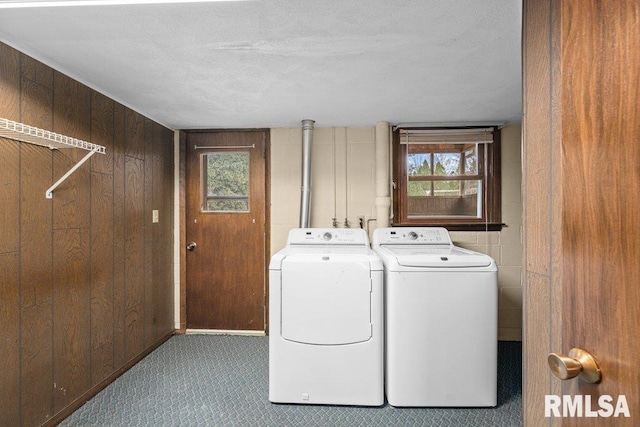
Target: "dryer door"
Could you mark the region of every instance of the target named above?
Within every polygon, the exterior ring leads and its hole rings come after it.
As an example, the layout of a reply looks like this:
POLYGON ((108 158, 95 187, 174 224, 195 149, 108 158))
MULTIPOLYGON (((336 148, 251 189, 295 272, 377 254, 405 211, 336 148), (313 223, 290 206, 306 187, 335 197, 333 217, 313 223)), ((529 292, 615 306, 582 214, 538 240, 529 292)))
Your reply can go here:
POLYGON ((369 262, 365 256, 332 254, 328 255, 300 255, 287 256, 282 264, 281 311, 281 333, 283 338, 292 341, 309 344, 331 345, 348 344, 366 341, 372 337, 371 316, 371 278, 369 262))

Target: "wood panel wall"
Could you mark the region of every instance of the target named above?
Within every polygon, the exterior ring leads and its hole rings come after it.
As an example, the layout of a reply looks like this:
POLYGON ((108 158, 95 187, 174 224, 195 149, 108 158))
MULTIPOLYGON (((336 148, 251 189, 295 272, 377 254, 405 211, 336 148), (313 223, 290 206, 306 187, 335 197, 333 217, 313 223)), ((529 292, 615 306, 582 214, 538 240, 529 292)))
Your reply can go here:
POLYGON ((523 369, 523 420, 525 426, 552 426, 560 420, 544 417, 544 396, 548 394, 562 395, 559 381, 553 380, 545 356, 560 349, 562 288, 562 213, 561 208, 564 188, 561 173, 561 134, 560 123, 553 114, 560 108, 560 86, 557 81, 560 69, 560 21, 558 12, 559 2, 551 0, 525 0, 523 7, 523 224, 524 250, 524 284, 523 358, 525 362, 523 369))
POLYGON ((0 138, 0 321, 4 325, 0 344, 0 426, 36 426, 55 423, 76 408, 173 333, 173 132, 74 80, 5 45, 0 43, 0 116, 106 146, 107 155, 96 154, 56 190, 52 200, 45 199, 45 190, 87 153, 79 149, 54 150, 0 138), (160 223, 152 224, 152 210, 159 210, 160 223))

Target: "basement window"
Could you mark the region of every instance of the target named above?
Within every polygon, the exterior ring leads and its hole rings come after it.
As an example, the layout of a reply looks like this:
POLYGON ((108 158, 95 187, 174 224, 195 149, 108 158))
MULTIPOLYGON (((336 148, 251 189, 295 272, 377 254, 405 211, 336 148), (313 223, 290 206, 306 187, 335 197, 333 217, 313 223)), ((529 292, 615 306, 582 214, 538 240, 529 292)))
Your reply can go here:
POLYGON ((500 147, 500 131, 495 127, 482 128, 396 128, 393 136, 394 192, 394 226, 443 226, 450 230, 493 231, 501 229, 500 147))

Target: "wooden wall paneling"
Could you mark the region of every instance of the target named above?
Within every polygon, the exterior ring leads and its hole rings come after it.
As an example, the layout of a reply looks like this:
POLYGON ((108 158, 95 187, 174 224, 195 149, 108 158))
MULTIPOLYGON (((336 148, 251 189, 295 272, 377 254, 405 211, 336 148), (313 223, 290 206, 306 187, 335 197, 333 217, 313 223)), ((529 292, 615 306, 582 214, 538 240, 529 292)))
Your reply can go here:
POLYGON ((20 340, 19 327, 20 323, 19 296, 19 252, 1 253, 0 256, 0 311, 0 322, 4 325, 0 347, 0 355, 2 359, 2 369, 0 369, 0 425, 7 426, 20 425, 20 340))
MULTIPOLYGON (((51 200, 53 207, 53 229, 82 228, 90 228, 90 168, 89 164, 84 164, 71 175, 59 186, 55 190, 51 200)), ((45 190, 71 169, 78 162, 80 153, 87 151, 76 148, 53 150, 53 174, 50 183, 46 185, 45 190)))
POLYGON ((126 308, 125 317, 125 361, 130 360, 143 351, 145 346, 144 335, 144 283, 145 261, 144 251, 145 239, 144 226, 145 222, 144 173, 144 160, 126 156, 125 161, 125 285, 125 304, 126 308))
POLYGON ((173 188, 173 170, 168 167, 173 164, 173 134, 156 123, 155 128, 156 140, 158 144, 158 154, 154 163, 154 182, 156 182, 154 206, 160 210, 161 219, 154 231, 154 245, 156 249, 156 256, 154 260, 154 276, 157 283, 154 289, 154 299, 158 313, 156 321, 156 338, 162 337, 166 332, 174 330, 173 321, 173 244, 173 227, 173 206, 171 202, 173 197, 169 190, 173 188))
POLYGON ((114 292, 114 317, 113 321, 114 339, 114 366, 121 366, 126 362, 125 355, 125 319, 126 307, 125 300, 126 292, 125 287, 126 283, 125 276, 125 158, 125 106, 115 103, 114 110, 113 179, 114 183, 113 204, 114 213, 113 224, 113 232, 114 244, 113 248, 114 268, 113 274, 114 292))
MULTIPOLYGON (((29 80, 23 79, 22 83, 21 100, 21 121, 26 124, 42 128, 48 130, 52 129, 53 125, 52 109, 53 97, 53 90, 29 80)), ((41 184, 44 191, 48 186, 49 179, 41 184)), ((46 150, 43 146, 39 148, 46 150)), ((23 145, 28 146, 28 144, 23 145)))
POLYGON ((23 144, 21 150, 24 167, 20 168, 21 180, 21 250, 22 350, 22 404, 23 424, 29 426, 41 425, 53 415, 53 311, 52 202, 44 197, 44 190, 51 180, 52 170, 52 152, 47 148, 23 144))
MULTIPOLYGON (((85 140, 90 140, 90 92, 87 87, 55 71, 54 76, 54 110, 53 131, 69 136, 85 140)), ((72 228, 76 227, 88 228, 90 219, 90 169, 89 165, 83 165, 55 190, 53 198, 54 214, 54 229, 72 228)), ((54 183, 78 162, 86 154, 86 150, 78 149, 63 149, 54 151, 54 183)))
POLYGON ((59 72, 54 72, 54 131, 69 136, 85 140, 89 140, 91 135, 91 119, 90 115, 91 109, 91 90, 84 85, 59 72))
POLYGON ((153 251, 152 256, 152 267, 151 276, 152 285, 150 289, 150 300, 153 310, 150 328, 151 343, 163 336, 161 324, 164 313, 163 310, 164 292, 166 292, 164 276, 163 272, 165 268, 163 241, 164 236, 162 224, 166 221, 165 214, 163 207, 163 183, 161 177, 161 163, 163 155, 163 143, 159 127, 156 123, 151 123, 151 145, 156 149, 152 151, 151 158, 147 157, 147 161, 150 160, 152 183, 152 195, 151 208, 159 211, 159 223, 151 223, 151 239, 153 251))
POLYGON ((527 236, 525 247, 527 253, 526 262, 526 270, 545 275, 550 275, 550 267, 549 263, 551 242, 550 229, 550 194, 551 182, 549 156, 551 148, 551 131, 548 120, 548 111, 551 101, 549 91, 536 90, 540 87, 550 87, 550 69, 551 65, 549 57, 550 35, 549 23, 550 17, 547 2, 531 0, 526 3, 525 14, 526 28, 524 34, 523 48, 525 52, 524 59, 524 115, 523 132, 525 139, 524 156, 526 156, 525 166, 529 172, 525 174, 523 183, 525 196, 526 211, 524 219, 528 228, 541 231, 527 236), (526 194, 535 195, 535 199, 526 196, 526 194))
MULTIPOLYGON (((53 192, 53 264, 54 312, 53 316, 54 338, 53 358, 54 374, 54 413, 62 410, 89 389, 91 382, 91 322, 90 217, 91 210, 90 197, 90 165, 83 165, 53 192)), ((53 131, 85 140, 90 139, 90 92, 87 87, 55 71, 54 76, 53 131)), ((66 173, 87 152, 79 149, 54 150, 53 161, 54 181, 66 173)))
POLYGON ((0 101, 0 117, 15 121, 20 121, 20 56, 19 52, 0 42, 0 101))
POLYGON ((174 133, 167 129, 161 127, 161 139, 163 143, 164 152, 162 158, 160 176, 162 176, 163 190, 163 205, 164 219, 161 223, 163 228, 163 234, 162 241, 159 243, 163 249, 163 264, 165 268, 163 271, 163 277, 165 289, 163 293, 164 297, 164 304, 163 309, 164 317, 161 322, 164 330, 172 331, 175 329, 174 314, 174 205, 174 133))
POLYGON ((49 149, 25 144, 22 147, 22 156, 27 167, 21 168, 22 211, 21 220, 21 260, 22 312, 22 403, 23 423, 30 426, 42 424, 54 414, 53 405, 53 290, 52 273, 53 269, 52 252, 52 203, 44 197, 43 189, 51 179, 52 163, 52 155, 49 149))
MULTIPOLYGON (((52 224, 52 203, 43 196, 52 181, 52 151, 46 148, 22 143, 21 147, 22 165, 20 169, 21 181, 21 273, 22 307, 28 307, 52 300, 51 264, 52 224)), ((52 129, 53 115, 53 91, 51 87, 40 84, 36 79, 52 85, 53 71, 47 67, 23 55, 22 68, 21 121, 30 125, 46 129, 52 129)))
POLYGON ((145 149, 145 118, 138 113, 130 109, 125 107, 125 117, 126 139, 126 143, 125 147, 127 156, 136 158, 142 160, 144 159, 145 149))
MULTIPOLYGON (((20 299, 19 256, 20 222, 19 187, 20 145, 16 141, 0 138, 0 156, 3 165, 0 169, 0 250, 0 321, 4 325, 2 337, 0 341, 0 358, 3 364, 0 374, 0 425, 19 425, 21 421, 20 406, 21 381, 20 370, 20 299)), ((20 120, 20 56, 16 51, 0 43, 0 97, 0 117, 16 120, 20 120)))
POLYGON ((90 298, 90 235, 88 229, 69 229, 53 230, 54 312, 54 406, 55 412, 62 410, 88 390, 91 384, 90 357, 91 359, 90 298))
MULTIPOLYGON (((12 140, 0 138, 0 156, 3 160, 3 169, 8 169, 0 171, 0 198, 3 202, 0 206, 0 253, 18 251, 19 241, 18 216, 19 218, 18 189, 19 143, 12 140)), ((0 109, 0 117, 18 121, 20 117, 20 57, 18 53, 4 44, 0 44, 0 52, 2 56, 0 62, 0 109)))
MULTIPOLYGON (((20 407, 21 380, 20 373, 20 315, 19 228, 20 221, 19 188, 20 145, 16 141, 0 138, 0 157, 2 164, 0 171, 0 320, 4 328, 0 342, 0 357, 2 364, 0 371, 0 425, 20 425, 21 420, 20 407)), ((20 55, 14 50, 0 43, 0 104, 0 117, 16 120, 20 120, 20 55)))
POLYGON ((523 343, 523 360, 527 359, 527 366, 524 370, 523 393, 523 425, 532 426, 545 425, 540 423, 541 416, 544 412, 544 394, 549 394, 548 389, 550 385, 549 370, 546 357, 541 357, 541 353, 546 354, 544 349, 549 349, 550 323, 547 319, 541 320, 544 316, 549 316, 549 307, 551 302, 550 287, 551 280, 549 276, 542 275, 531 272, 527 272, 525 276, 526 280, 526 310, 524 310, 524 322, 526 326, 525 331, 527 332, 526 339, 523 343))
POLYGON ((92 355, 91 359, 92 373, 92 385, 98 384, 115 370, 114 357, 114 230, 114 179, 113 175, 114 165, 114 101, 92 90, 91 95, 91 142, 105 146, 106 155, 94 155, 91 159, 91 270, 91 297, 92 355))
POLYGON ((106 149, 106 154, 97 154, 91 157, 91 170, 95 172, 99 172, 107 174, 113 174, 113 160, 114 152, 113 148, 114 134, 114 108, 115 102, 107 97, 92 90, 91 95, 91 131, 90 142, 104 146, 106 149))
POLYGON ((3 161, 3 165, 0 171, 0 200, 2 200, 0 207, 0 253, 15 252, 19 251, 19 222, 20 212, 19 193, 20 143, 12 140, 0 138, 0 157, 3 161))
POLYGON ((113 280, 114 254, 114 234, 113 230, 114 214, 113 175, 93 171, 91 182, 92 191, 91 204, 91 311, 92 386, 97 384, 111 374, 114 370, 113 355, 114 334, 113 330, 114 318, 114 284, 113 280))
POLYGON ((33 126, 48 130, 53 129, 53 89, 52 85, 53 75, 53 71, 49 68, 23 54, 22 59, 22 77, 21 100, 20 104, 21 108, 21 122, 33 126))
POLYGON ((155 250, 153 238, 153 230, 156 224, 152 224, 152 210, 155 209, 154 204, 154 189, 159 183, 154 182, 153 165, 155 156, 155 144, 153 132, 153 124, 151 120, 145 118, 144 123, 144 147, 145 151, 144 162, 144 278, 144 295, 145 309, 144 313, 145 347, 151 345, 154 340, 154 319, 156 314, 153 289, 155 285, 154 280, 154 256, 155 250))
POLYGON ((53 396, 54 389, 53 358, 53 300, 36 305, 22 308, 22 350, 21 381, 22 385, 21 402, 22 422, 24 426, 40 426, 54 415, 53 396))
POLYGON ((54 76, 53 69, 38 61, 26 55, 21 55, 21 69, 23 78, 27 80, 49 89, 53 89, 53 80, 54 76))
POLYGON ((5 326, 0 346, 3 367, 0 371, 0 425, 31 426, 58 422, 86 398, 92 389, 143 355, 148 345, 157 344, 173 330, 173 254, 171 245, 173 229, 173 132, 0 42, 0 116, 107 146, 107 154, 95 156, 72 175, 56 190, 52 201, 45 198, 44 191, 87 153, 83 149, 52 150, 5 139, 0 140, 0 201, 0 319, 5 326), (151 209, 160 210, 160 224, 151 225, 151 209))
POLYGON ((549 341, 553 328, 559 327, 553 323, 558 317, 553 315, 556 300, 552 286, 554 272, 551 257, 554 244, 552 214, 557 207, 554 196, 559 190, 553 181, 554 125, 549 113, 557 100, 553 91, 539 89, 552 87, 553 72, 558 63, 549 52, 555 44, 555 22, 551 1, 527 0, 524 4, 523 53, 523 219, 525 266, 524 299, 524 329, 523 358, 528 361, 524 372, 523 395, 523 419, 525 425, 539 425, 548 424, 549 420, 542 421, 541 414, 544 414, 544 395, 552 393, 553 384, 546 360, 540 357, 540 349, 552 350, 553 344, 549 341))
MULTIPOLYGON (((21 237, 20 241, 21 315, 21 408, 23 425, 40 425, 53 415, 53 384, 52 271, 52 229, 51 204, 43 195, 52 178, 52 153, 49 149, 21 143, 20 194, 20 223, 21 237)), ((52 129, 53 113, 53 70, 25 55, 20 55, 21 75, 20 108, 20 121, 43 129, 52 129)))

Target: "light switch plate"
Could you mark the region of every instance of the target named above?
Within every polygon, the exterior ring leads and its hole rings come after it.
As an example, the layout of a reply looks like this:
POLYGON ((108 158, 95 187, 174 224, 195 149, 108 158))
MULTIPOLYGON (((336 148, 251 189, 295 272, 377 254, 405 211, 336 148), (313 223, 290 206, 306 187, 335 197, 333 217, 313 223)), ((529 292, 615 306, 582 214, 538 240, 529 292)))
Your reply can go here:
POLYGON ((152 213, 152 222, 154 223, 158 223, 159 221, 159 210, 153 210, 152 213))

